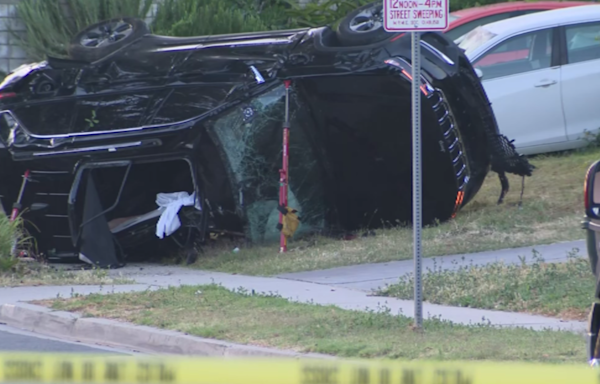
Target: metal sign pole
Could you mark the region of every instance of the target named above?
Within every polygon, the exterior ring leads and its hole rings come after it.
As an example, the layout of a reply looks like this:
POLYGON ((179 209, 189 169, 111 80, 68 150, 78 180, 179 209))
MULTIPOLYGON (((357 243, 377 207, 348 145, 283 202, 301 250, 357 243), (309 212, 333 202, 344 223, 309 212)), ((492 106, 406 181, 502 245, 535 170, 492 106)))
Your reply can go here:
POLYGON ((421 77, 420 48, 421 32, 430 31, 442 31, 448 29, 449 15, 449 0, 428 0, 424 2, 388 0, 383 0, 383 16, 384 29, 389 32, 411 32, 412 87, 411 91, 412 107, 412 153, 413 165, 412 169, 413 235, 414 279, 414 310, 415 328, 421 329, 423 324, 422 303, 422 254, 421 250, 422 242, 422 177, 421 154, 421 77))
POLYGON ((414 31, 411 36, 412 66, 412 122, 413 176, 413 242, 414 264, 414 311, 415 327, 421 330, 423 321, 422 308, 422 259, 421 248, 422 236, 421 232, 422 228, 422 201, 421 174, 422 170, 421 165, 421 91, 420 36, 420 31, 414 31))

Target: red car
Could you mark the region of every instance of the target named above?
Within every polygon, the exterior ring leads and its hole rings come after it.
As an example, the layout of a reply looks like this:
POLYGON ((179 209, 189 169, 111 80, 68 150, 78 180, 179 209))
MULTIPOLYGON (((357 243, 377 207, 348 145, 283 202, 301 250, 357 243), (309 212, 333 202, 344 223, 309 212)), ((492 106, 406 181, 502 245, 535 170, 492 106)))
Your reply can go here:
POLYGON ((539 1, 533 2, 516 1, 512 2, 499 3, 485 6, 470 8, 450 13, 449 18, 449 27, 444 33, 453 40, 455 40, 478 26, 509 18, 536 12, 581 5, 590 5, 591 1, 539 1))

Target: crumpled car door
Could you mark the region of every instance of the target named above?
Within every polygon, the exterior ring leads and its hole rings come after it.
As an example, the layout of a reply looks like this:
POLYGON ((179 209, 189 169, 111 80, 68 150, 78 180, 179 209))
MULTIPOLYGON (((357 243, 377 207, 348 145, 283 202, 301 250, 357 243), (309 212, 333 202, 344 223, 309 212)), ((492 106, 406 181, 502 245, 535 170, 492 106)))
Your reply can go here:
POLYGON ((83 261, 101 268, 111 268, 123 266, 123 262, 119 256, 114 238, 107 221, 106 214, 115 208, 118 203, 132 165, 132 161, 113 161, 101 163, 89 163, 78 166, 75 172, 75 176, 68 200, 68 213, 73 245, 79 249, 79 258, 83 261), (124 169, 122 180, 115 180, 116 183, 120 182, 120 188, 112 203, 108 208, 104 208, 98 189, 98 185, 95 179, 93 170, 101 167, 120 167, 124 169))

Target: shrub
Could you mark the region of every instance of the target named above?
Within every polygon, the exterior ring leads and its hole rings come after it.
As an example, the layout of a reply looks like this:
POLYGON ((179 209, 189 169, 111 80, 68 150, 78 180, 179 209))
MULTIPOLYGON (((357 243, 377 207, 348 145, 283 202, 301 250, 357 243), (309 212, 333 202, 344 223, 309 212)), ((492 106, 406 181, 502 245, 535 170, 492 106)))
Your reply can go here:
MULTIPOLYGON (((155 20, 150 27, 155 34, 171 36, 192 36, 287 29, 302 27, 315 27, 335 24, 352 10, 374 0, 311 0, 304 6, 299 6, 299 0, 161 0, 155 20)), ((145 18, 154 0, 22 0, 16 3, 17 13, 26 26, 26 34, 12 33, 32 59, 40 60, 48 56, 63 58, 68 56, 67 52, 70 39, 79 31, 90 25, 106 19, 125 16, 145 18)), ((453 12, 465 8, 502 2, 507 0, 450 0, 450 7, 453 12)))
POLYGON ((301 27, 316 27, 335 24, 350 12, 359 7, 373 2, 373 0, 310 0, 303 8, 296 3, 293 8, 288 12, 292 19, 301 27))
POLYGON ((17 38, 19 43, 32 59, 43 60, 47 55, 57 57, 67 57, 67 51, 70 40, 77 32, 89 25, 106 19, 129 16, 145 18, 152 4, 152 0, 20 0, 16 5, 16 11, 26 27, 26 35, 19 35, 16 31, 11 30, 13 36, 17 38))
POLYGON ((0 213, 0 272, 5 272, 13 268, 17 264, 17 260, 11 253, 13 242, 18 231, 18 221, 10 222, 7 216, 0 213))
POLYGON ((153 33, 171 36, 195 36, 258 31, 269 29, 256 12, 235 6, 236 1, 230 0, 165 0, 158 8, 155 20, 151 25, 153 33))

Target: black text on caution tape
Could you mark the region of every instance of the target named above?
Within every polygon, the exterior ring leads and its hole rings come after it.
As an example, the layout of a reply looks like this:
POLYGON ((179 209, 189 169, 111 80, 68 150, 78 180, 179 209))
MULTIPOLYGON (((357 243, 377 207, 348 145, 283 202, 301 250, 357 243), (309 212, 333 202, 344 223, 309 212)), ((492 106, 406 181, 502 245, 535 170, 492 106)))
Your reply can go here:
MULTIPOLYGON (((392 369, 386 368, 374 369, 370 367, 355 367, 350 373, 349 384, 456 384, 474 384, 471 376, 458 369, 435 369, 425 372, 418 368, 410 368, 392 369)), ((333 366, 315 365, 316 366, 309 365, 302 367, 302 377, 301 384, 340 384, 348 382, 340 377, 341 372, 337 367, 333 366)))
POLYGON ((4 360, 3 365, 3 382, 44 382, 48 381, 66 383, 93 383, 121 383, 125 382, 166 384, 175 383, 177 378, 175 370, 159 362, 120 362, 116 361, 96 362, 88 361, 78 362, 64 361, 48 363, 41 361, 13 360, 4 360))

